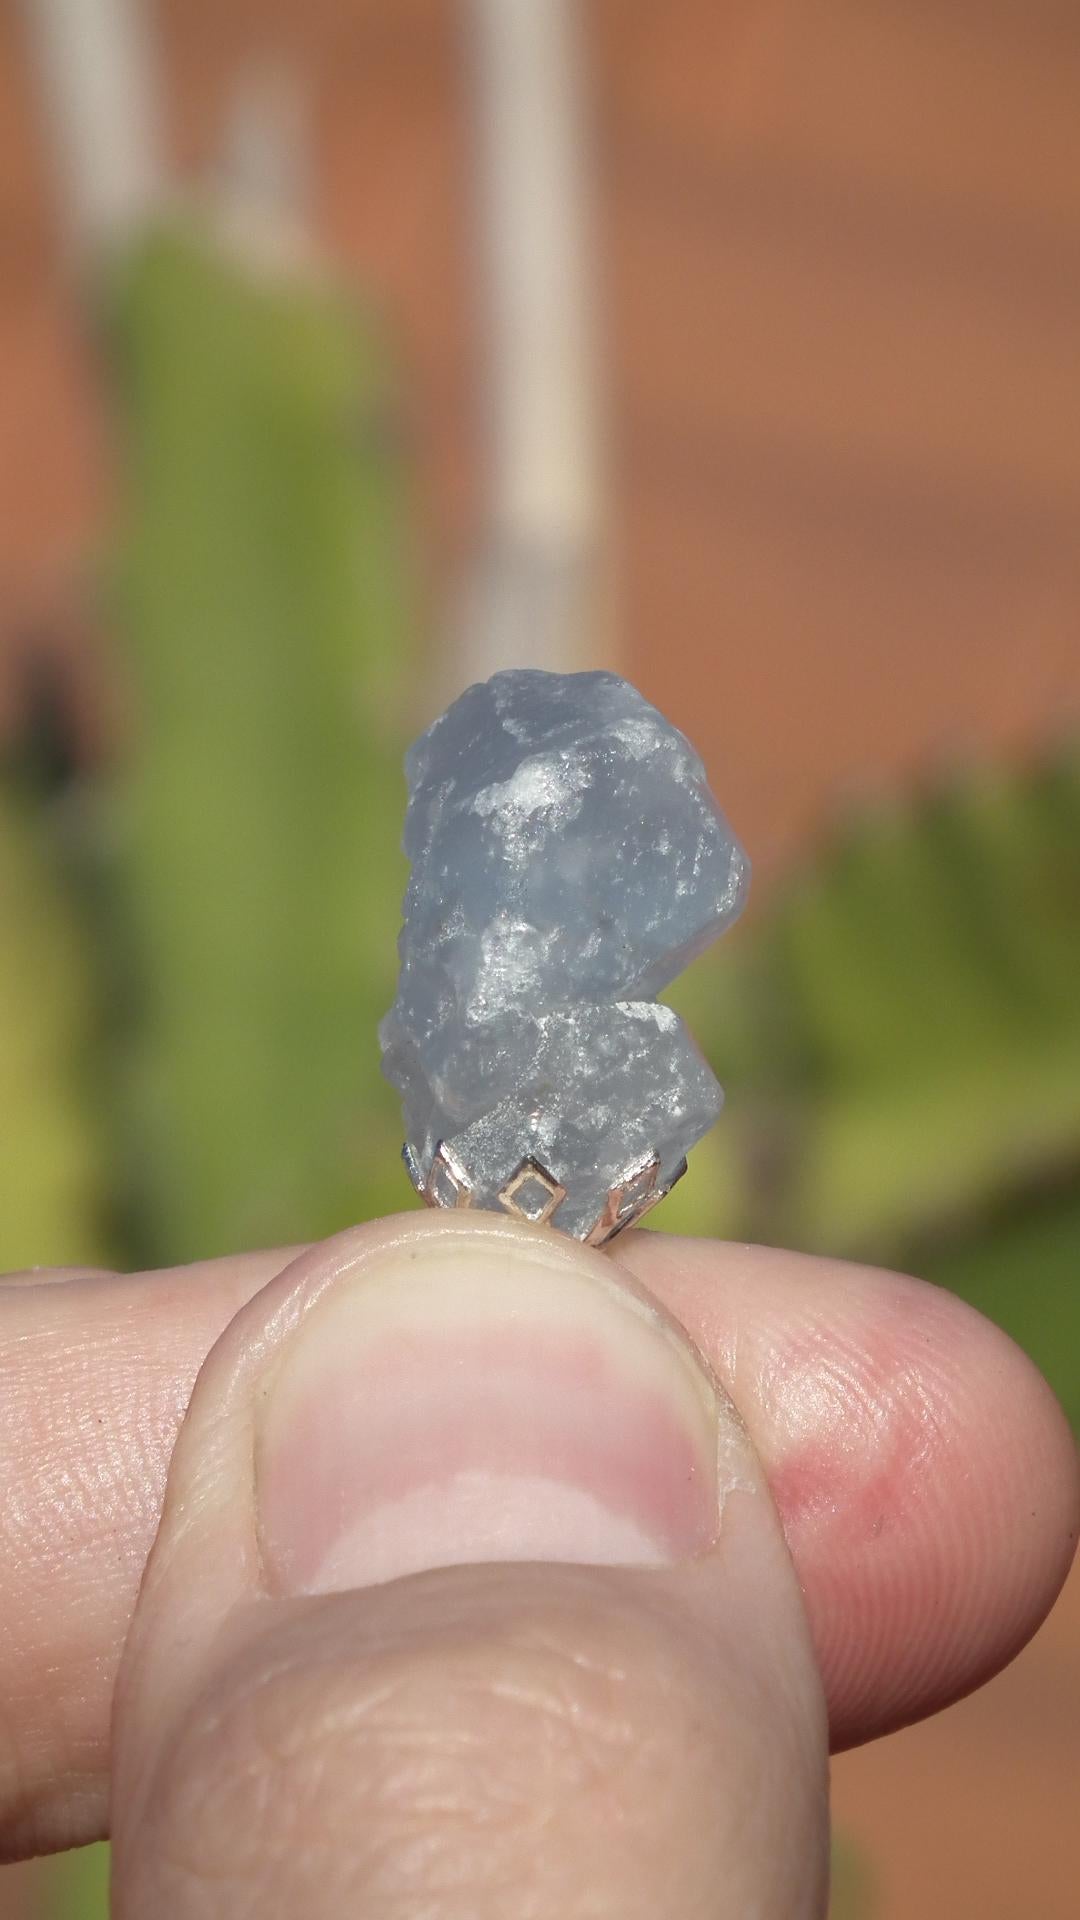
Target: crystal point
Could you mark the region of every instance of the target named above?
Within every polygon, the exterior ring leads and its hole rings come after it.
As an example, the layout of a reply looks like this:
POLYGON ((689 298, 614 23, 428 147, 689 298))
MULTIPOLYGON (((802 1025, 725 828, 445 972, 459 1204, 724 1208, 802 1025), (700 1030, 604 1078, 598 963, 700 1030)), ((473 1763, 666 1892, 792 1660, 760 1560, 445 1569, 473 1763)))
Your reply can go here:
POLYGON ((680 1019, 654 997, 736 917, 744 900, 749 865, 710 793, 701 761, 684 736, 621 677, 601 672, 562 675, 520 669, 470 687, 412 747, 406 761, 409 790, 404 842, 412 867, 405 902, 398 995, 381 1029, 385 1073, 403 1095, 408 1159, 437 1204, 448 1164, 468 1182, 469 1204, 543 1220, 581 1239, 593 1236, 605 1218, 618 1230, 673 1183, 688 1150, 718 1116, 722 1091, 680 1019))

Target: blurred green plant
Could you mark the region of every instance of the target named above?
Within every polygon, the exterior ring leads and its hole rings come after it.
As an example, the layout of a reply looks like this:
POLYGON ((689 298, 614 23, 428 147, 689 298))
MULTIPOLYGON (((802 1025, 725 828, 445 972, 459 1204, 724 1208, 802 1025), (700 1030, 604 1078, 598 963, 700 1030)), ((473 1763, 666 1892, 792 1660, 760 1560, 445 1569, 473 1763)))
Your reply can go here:
POLYGON ((4 1035, 0 1054, 0 1111, 6 1118, 3 1143, 3 1204, 0 1208, 0 1271, 42 1264, 101 1264, 110 1258, 107 1227, 108 1160, 99 1122, 100 1008, 91 938, 81 906, 61 803, 43 793, 28 769, 10 764, 0 770, 0 1005, 4 1035))
POLYGON ((46 1863, 47 1891, 40 1920, 108 1920, 109 1904, 109 1847, 105 1844, 98 1844, 56 1857, 46 1863))
POLYGON ((403 718, 412 644, 404 478, 387 360, 378 332, 329 281, 291 269, 252 267, 201 231, 164 227, 127 258, 110 291, 109 330, 127 486, 115 609, 129 668, 134 724, 110 796, 114 956, 124 983, 119 1114, 129 1236, 140 1257, 158 1261, 321 1234, 402 1202, 395 1103, 378 1070, 376 1023, 394 994, 394 929, 405 878, 399 847, 403 718))
POLYGON ((925 794, 856 814, 771 900, 746 931, 690 975, 678 997, 728 1089, 729 1112, 696 1154, 695 1175, 672 1195, 662 1224, 908 1266, 958 1290, 1000 1321, 1033 1353, 1080 1426, 1080 844, 1080 753, 1070 747, 1023 771, 981 766, 925 794))
POLYGON ((831 1877, 829 1920, 872 1920, 878 1908, 872 1867, 862 1851, 842 1835, 833 1837, 831 1857, 831 1877))

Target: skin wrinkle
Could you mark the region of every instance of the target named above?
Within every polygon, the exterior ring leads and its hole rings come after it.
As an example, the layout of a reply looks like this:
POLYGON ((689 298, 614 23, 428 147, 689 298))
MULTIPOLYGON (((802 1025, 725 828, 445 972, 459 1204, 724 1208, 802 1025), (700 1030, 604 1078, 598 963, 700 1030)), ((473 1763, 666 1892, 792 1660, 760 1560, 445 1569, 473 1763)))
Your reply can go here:
POLYGON ((3 1506, 4 1530, 38 1556, 44 1546, 53 1549, 58 1570, 64 1571, 71 1525, 80 1522, 106 1533, 118 1524, 133 1504, 127 1488, 134 1484, 137 1500, 156 1480, 155 1466, 160 1453, 160 1431, 147 1432, 143 1421, 120 1434, 114 1409, 126 1416, 130 1407, 140 1408, 142 1383, 132 1368, 110 1382, 110 1398, 102 1408, 93 1390, 102 1368, 100 1342, 75 1347, 76 1375, 74 1381, 65 1373, 63 1397, 58 1404, 41 1393, 40 1382, 48 1375, 56 1344, 50 1329, 16 1329, 13 1337, 0 1327, 0 1347, 6 1368, 14 1360, 10 1426, 23 1440, 29 1433, 33 1449, 22 1501, 5 1480, 3 1506), (70 1432, 75 1444, 58 1455, 57 1434, 70 1432), (52 1523, 43 1529, 40 1504, 43 1494, 52 1523), (98 1454, 103 1443, 107 1450, 103 1459, 98 1454))
POLYGON ((811 1518, 815 1511, 829 1511, 838 1521, 846 1516, 856 1529, 879 1534, 887 1511, 895 1521, 919 1504, 927 1477, 935 1469, 946 1442, 947 1421, 935 1406, 934 1396, 914 1365, 901 1354, 888 1372, 868 1380, 864 1350, 834 1334, 831 1347, 826 1330, 815 1326, 797 1348, 794 1364, 789 1351, 779 1351, 763 1377, 763 1393, 773 1415, 792 1436, 791 1456, 781 1472, 781 1493, 790 1524, 811 1518), (799 1497, 800 1444, 808 1444, 812 1456, 830 1450, 848 1464, 844 1477, 833 1481, 831 1493, 825 1475, 810 1473, 808 1491, 799 1497))
MULTIPOLYGON (((499 1809, 512 1836, 524 1831, 538 1837, 557 1827, 567 1796, 603 1789, 603 1796, 615 1806, 619 1804, 618 1790, 628 1765, 635 1757, 632 1723, 583 1713, 576 1704, 563 1701, 557 1691, 529 1689, 518 1683, 503 1686, 497 1683, 484 1691, 484 1696, 510 1706, 516 1717, 523 1709, 532 1728, 538 1724, 548 1738, 556 1762, 543 1770, 552 1790, 544 1799, 533 1791, 525 1798, 510 1791, 504 1772, 493 1773, 485 1783, 488 1799, 480 1809, 485 1832, 490 1829, 492 1812, 499 1809), (571 1770, 566 1767, 568 1751, 574 1754, 576 1765, 571 1770)), ((477 1808, 462 1801, 460 1793, 450 1805, 455 1816, 467 1811, 471 1822, 477 1818, 477 1808)), ((538 1742, 531 1737, 527 1744, 534 1764, 538 1742)), ((513 1750, 513 1740, 502 1742, 513 1750)))
POLYGON ((537 1748, 543 1745, 549 1757, 543 1776, 551 1780, 550 1817, 553 1824, 557 1809, 571 1793, 595 1791, 598 1785, 614 1796, 634 1758, 635 1729, 632 1719, 613 1711, 608 1704, 589 1705, 573 1690, 553 1684, 529 1686, 519 1679, 500 1682, 496 1679, 485 1687, 486 1696, 528 1721, 531 1756, 534 1768, 537 1748))
MULTIPOLYGON (((291 1830, 302 1804, 319 1810, 319 1769, 325 1764, 322 1752, 313 1745, 310 1725, 301 1755, 305 1766, 315 1771, 309 1792, 301 1793, 302 1778, 293 1765, 283 1774, 282 1760, 295 1758, 265 1740, 265 1715, 253 1710, 252 1698, 242 1694, 221 1704, 199 1700, 165 1752, 154 1792, 149 1799, 149 1819, 154 1832, 154 1851, 197 1884, 207 1880, 225 1883, 245 1877, 250 1862, 257 1862, 270 1828, 291 1830), (211 1800, 217 1825, 210 1831, 202 1812, 206 1802, 211 1800), (213 1835, 221 1835, 218 1846, 211 1845, 213 1835)), ((304 1842, 319 1843, 318 1827, 308 1818, 304 1823, 304 1842)))
MULTIPOLYGON (((379 1805, 394 1816, 384 1844, 400 1872, 401 1827, 416 1827, 425 1848, 459 1846, 474 1831, 487 1848, 495 1821, 512 1840, 538 1822, 539 1804, 515 1790, 513 1773, 500 1766, 473 1775, 460 1767, 460 1744, 443 1740, 456 1719, 443 1711, 434 1729, 427 1718, 421 1754, 442 1771, 450 1760, 455 1784, 435 1794, 418 1771, 414 1722, 429 1712, 427 1700, 417 1694, 417 1676, 403 1667, 392 1683, 350 1694, 347 1704, 328 1713, 320 1706, 313 1720, 309 1712, 298 1742, 267 1739, 266 1713, 258 1711, 267 1676, 256 1667, 238 1698, 225 1706, 226 1740, 214 1711, 198 1723, 196 1755, 185 1764, 182 1742, 169 1761, 184 1778, 198 1778, 202 1746, 228 1751, 249 1725, 258 1737, 248 1753, 243 1784, 245 1821, 257 1846, 259 1803, 248 1809, 248 1793, 276 1776, 279 1792, 269 1812, 277 1819, 282 1759, 301 1760, 300 1777, 290 1765, 288 1805, 331 1805, 342 1774, 342 1734, 364 1734, 360 1749, 346 1740, 354 1776, 356 1752, 369 1749, 379 1764, 368 1763, 360 1777, 377 1787, 368 1812, 379 1805), (424 1823, 438 1813, 447 1825, 442 1839, 424 1831, 424 1823), (403 1758, 395 1768, 403 1729, 408 1737, 403 1758)), ((543 1775, 558 1789, 538 1824, 556 1821, 567 1793, 587 1790, 593 1780, 611 1781, 612 1743, 626 1754, 632 1747, 629 1726, 591 1715, 586 1721, 550 1687, 542 1691, 512 1684, 472 1688, 466 1684, 459 1709, 463 1719, 492 1700, 529 1720, 530 1738, 515 1744, 512 1728, 502 1727, 499 1752, 527 1751, 535 1759, 538 1729, 543 1743, 550 1742, 559 1758, 543 1775), (565 1766, 568 1748, 579 1756, 579 1764, 568 1777, 565 1766)), ((304 1842, 319 1841, 319 1828, 306 1825, 304 1842)), ((185 1854, 169 1848, 174 1863, 188 1867, 185 1854)), ((460 1692, 454 1675, 443 1691, 454 1697, 460 1692)), ((227 1881, 231 1872, 217 1867, 213 1877, 227 1881)), ((486 1744, 478 1735, 472 1751, 484 1751, 486 1744)), ((341 1686, 342 1676, 335 1671, 328 1684, 341 1686)), ((242 1858, 229 1871, 242 1873, 242 1858)))
MULTIPOLYGON (((867 1328, 855 1328, 849 1335, 841 1325, 813 1320, 793 1329, 765 1356, 759 1375, 761 1399, 771 1418, 783 1427, 793 1453, 804 1435, 827 1440, 851 1457, 873 1459, 883 1432, 889 1431, 912 1397, 924 1415, 933 1411, 933 1397, 924 1383, 925 1359, 920 1367, 911 1361, 903 1347, 886 1340, 884 1327, 877 1336, 877 1347, 888 1359, 867 1365, 867 1328)), ((909 1461, 915 1467, 926 1457, 931 1442, 927 1433, 911 1422, 909 1461)))

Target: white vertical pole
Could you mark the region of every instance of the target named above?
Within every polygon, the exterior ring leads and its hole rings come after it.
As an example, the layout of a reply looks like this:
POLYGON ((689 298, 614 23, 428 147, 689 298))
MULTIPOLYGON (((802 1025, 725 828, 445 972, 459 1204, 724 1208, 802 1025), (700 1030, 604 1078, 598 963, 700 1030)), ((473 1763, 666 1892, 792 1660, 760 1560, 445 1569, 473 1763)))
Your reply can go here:
POLYGON ((158 133, 160 122, 146 22, 139 0, 25 0, 65 208, 76 247, 92 257, 128 236, 159 198, 163 179, 158 133))
POLYGON ((465 638, 465 674, 474 678, 510 664, 530 664, 565 670, 590 663, 596 655, 600 541, 599 468, 591 335, 592 301, 586 198, 586 147, 581 87, 580 0, 469 0, 476 84, 478 199, 484 281, 485 355, 482 368, 487 436, 487 528, 465 638))

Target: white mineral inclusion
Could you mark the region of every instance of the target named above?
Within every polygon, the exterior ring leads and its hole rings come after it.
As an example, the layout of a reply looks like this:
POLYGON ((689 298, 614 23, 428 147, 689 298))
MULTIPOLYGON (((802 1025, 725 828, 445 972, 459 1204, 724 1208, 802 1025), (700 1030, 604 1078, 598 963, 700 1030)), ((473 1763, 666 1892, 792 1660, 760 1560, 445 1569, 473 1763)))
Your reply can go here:
POLYGON ((665 1186, 720 1111, 722 1091, 680 1019, 654 997, 738 915, 750 868, 708 788, 703 765, 685 737, 623 679, 611 673, 554 674, 516 669, 469 688, 410 749, 404 847, 412 863, 399 946, 401 965, 397 998, 381 1029, 384 1071, 403 1096, 407 1146, 417 1178, 426 1181, 439 1143, 471 1184, 471 1204, 500 1209, 499 1195, 525 1159, 535 1159, 567 1191, 550 1223, 581 1239, 594 1229, 612 1189, 653 1153, 660 1158, 658 1186, 665 1186))

